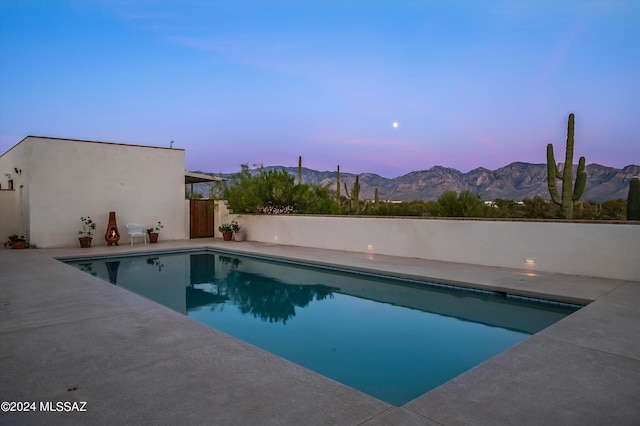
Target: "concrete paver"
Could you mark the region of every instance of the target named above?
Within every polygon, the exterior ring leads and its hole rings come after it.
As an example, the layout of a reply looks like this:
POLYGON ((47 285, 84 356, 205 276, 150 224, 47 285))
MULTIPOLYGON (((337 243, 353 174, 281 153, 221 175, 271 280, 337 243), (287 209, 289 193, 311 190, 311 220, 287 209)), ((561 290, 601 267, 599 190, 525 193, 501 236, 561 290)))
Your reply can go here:
POLYGON ((635 425, 640 417, 640 395, 637 391, 640 380, 640 361, 537 336, 533 336, 518 345, 409 403, 404 407, 445 425, 629 425, 635 425))
POLYGON ((538 335, 551 338, 569 343, 635 359, 640 361, 640 346, 638 337, 630 340, 630 336, 640 336, 640 309, 629 306, 615 304, 598 300, 583 308, 567 319, 559 321, 553 327, 540 331, 538 335))
POLYGON ((215 238, 132 246, 22 250, 0 250, 0 395, 2 401, 87 401, 87 412, 0 413, 0 424, 112 424, 116 423, 191 424, 343 424, 347 425, 568 424, 636 424, 640 416, 640 348, 637 337, 640 330, 640 282, 601 279, 386 256, 245 242, 229 244, 215 238), (565 301, 595 302, 516 346, 401 407, 392 406, 210 328, 159 305, 61 263, 51 258, 185 249, 207 247, 374 272, 385 273, 565 301))

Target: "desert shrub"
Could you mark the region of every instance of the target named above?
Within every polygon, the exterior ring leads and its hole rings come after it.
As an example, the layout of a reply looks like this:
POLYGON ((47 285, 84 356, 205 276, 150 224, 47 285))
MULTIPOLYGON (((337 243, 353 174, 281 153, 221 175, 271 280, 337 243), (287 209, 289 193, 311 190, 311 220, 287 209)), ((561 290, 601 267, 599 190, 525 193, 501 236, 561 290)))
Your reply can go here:
POLYGON ((252 173, 247 164, 243 164, 241 171, 233 176, 224 189, 224 195, 233 211, 239 213, 262 213, 275 214, 298 213, 330 213, 334 200, 332 192, 326 187, 310 184, 295 184, 295 178, 284 170, 267 170, 262 169, 256 174, 252 173))
POLYGON ((459 195, 456 191, 450 190, 444 192, 438 199, 436 204, 431 209, 431 215, 439 217, 489 217, 491 213, 491 207, 485 205, 485 203, 481 200, 479 195, 467 190, 462 190, 459 195))

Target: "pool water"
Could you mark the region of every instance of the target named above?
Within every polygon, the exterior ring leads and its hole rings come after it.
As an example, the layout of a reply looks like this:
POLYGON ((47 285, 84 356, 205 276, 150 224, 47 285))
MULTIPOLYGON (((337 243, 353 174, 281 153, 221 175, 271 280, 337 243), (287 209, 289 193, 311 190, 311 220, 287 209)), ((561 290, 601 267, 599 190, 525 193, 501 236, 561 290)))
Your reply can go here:
POLYGON ((391 404, 400 406, 464 372, 574 312, 578 307, 509 297, 418 282, 224 253, 207 251, 79 260, 66 262, 84 271, 157 302, 210 326, 391 404))

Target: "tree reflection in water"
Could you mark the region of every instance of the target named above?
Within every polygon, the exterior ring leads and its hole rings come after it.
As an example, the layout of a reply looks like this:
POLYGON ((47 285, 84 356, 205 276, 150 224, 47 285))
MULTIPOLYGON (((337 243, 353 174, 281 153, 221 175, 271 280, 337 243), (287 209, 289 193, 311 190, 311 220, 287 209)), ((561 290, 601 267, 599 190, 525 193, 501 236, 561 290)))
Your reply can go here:
POLYGON ((305 308, 314 300, 319 301, 329 298, 333 298, 333 292, 339 289, 324 285, 301 285, 285 284, 274 278, 248 272, 239 271, 233 268, 222 282, 217 283, 219 294, 223 295, 236 305, 243 314, 250 314, 257 318, 271 323, 280 322, 284 324, 296 314, 295 307, 305 308))

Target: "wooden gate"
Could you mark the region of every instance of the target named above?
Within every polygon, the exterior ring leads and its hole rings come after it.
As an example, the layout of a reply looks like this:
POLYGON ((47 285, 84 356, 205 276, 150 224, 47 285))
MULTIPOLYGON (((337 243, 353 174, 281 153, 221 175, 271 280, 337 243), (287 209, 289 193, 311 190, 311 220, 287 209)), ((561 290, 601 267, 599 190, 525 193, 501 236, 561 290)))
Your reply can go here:
POLYGON ((214 237, 214 207, 213 200, 192 199, 190 202, 190 238, 195 238, 214 237))

